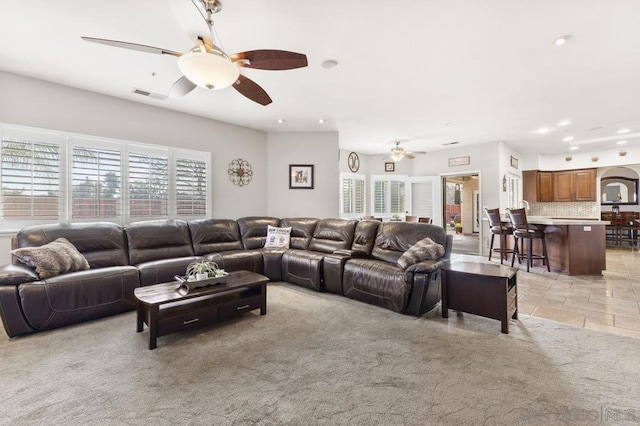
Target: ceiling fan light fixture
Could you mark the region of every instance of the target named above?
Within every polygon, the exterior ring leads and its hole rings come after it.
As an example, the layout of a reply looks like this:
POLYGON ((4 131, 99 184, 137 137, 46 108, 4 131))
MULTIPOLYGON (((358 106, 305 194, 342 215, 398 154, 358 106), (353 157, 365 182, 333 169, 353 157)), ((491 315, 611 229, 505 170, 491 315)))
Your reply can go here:
POLYGON ((404 151, 400 150, 393 150, 391 155, 391 159, 395 162, 397 162, 403 159, 404 157, 404 151))
POLYGON ((191 81, 195 84, 204 88, 216 90, 225 88, 230 86, 238 80, 239 74, 238 68, 226 57, 214 51, 212 52, 204 53, 198 50, 195 50, 181 56, 178 60, 178 66, 181 72, 191 81))

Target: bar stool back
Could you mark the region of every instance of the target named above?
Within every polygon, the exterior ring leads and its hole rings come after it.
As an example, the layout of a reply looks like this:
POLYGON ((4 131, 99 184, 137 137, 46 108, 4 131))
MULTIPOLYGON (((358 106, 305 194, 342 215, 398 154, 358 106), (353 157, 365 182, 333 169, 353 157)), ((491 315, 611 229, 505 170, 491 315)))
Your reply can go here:
POLYGON ((503 260, 505 259, 507 254, 512 254, 512 258, 515 253, 515 249, 509 249, 507 245, 507 235, 513 235, 513 228, 511 225, 503 224, 500 215, 499 208, 493 209, 484 209, 490 223, 491 237, 489 256, 489 260, 491 260, 492 253, 496 252, 500 253, 500 263, 503 264, 503 260), (499 235, 500 241, 500 248, 494 248, 494 240, 496 235, 499 235))
POLYGON ((532 225, 528 224, 525 209, 509 209, 508 212, 512 225, 514 229, 513 233, 515 241, 515 248, 516 252, 512 258, 512 267, 517 256, 520 263, 525 256, 527 260, 527 272, 529 272, 532 260, 537 259, 542 260, 547 267, 547 269, 550 273, 550 266, 548 258, 544 231, 532 225), (543 254, 533 254, 533 239, 540 239, 542 244, 543 254), (518 249, 518 240, 521 240, 521 247, 525 246, 523 241, 528 240, 527 252, 525 253, 518 249))

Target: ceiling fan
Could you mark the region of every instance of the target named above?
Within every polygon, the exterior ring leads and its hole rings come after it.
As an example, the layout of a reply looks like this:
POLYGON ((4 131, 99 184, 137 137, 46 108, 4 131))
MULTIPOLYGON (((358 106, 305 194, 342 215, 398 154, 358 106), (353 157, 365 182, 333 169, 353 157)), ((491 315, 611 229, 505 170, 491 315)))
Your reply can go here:
POLYGON ((426 154, 426 151, 415 151, 413 152, 405 151, 405 149, 400 146, 401 141, 397 141, 393 143, 395 143, 395 147, 391 149, 391 154, 390 158, 396 163, 404 158, 410 159, 414 159, 416 154, 426 154))
POLYGON ((183 30, 195 43, 194 47, 186 53, 128 42, 90 37, 80 37, 86 41, 150 53, 174 56, 178 58, 178 66, 183 75, 170 88, 168 96, 153 94, 153 97, 161 99, 184 96, 193 90, 197 86, 213 90, 223 89, 230 86, 249 99, 262 105, 268 105, 273 101, 263 88, 253 81, 240 73, 240 68, 249 68, 267 70, 286 70, 306 67, 308 64, 306 55, 289 51, 275 50, 255 50, 226 55, 215 30, 212 15, 223 9, 220 0, 170 0, 172 11, 183 30))

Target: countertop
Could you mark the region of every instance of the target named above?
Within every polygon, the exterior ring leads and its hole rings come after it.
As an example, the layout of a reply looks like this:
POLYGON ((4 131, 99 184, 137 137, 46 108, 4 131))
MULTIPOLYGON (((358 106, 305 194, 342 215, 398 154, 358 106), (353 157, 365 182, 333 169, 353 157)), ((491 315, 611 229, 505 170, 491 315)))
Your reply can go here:
POLYGON ((598 219, 578 219, 558 218, 539 216, 528 216, 527 221, 532 224, 543 225, 604 225, 602 226, 611 224, 609 221, 605 221, 598 219))
MULTIPOLYGON (((597 219, 581 218, 583 219, 575 218, 560 218, 541 216, 527 216, 527 221, 532 224, 541 225, 561 226, 574 225, 601 225, 605 226, 610 224, 610 222, 597 219)), ((502 218, 503 222, 509 222, 509 218, 502 218)), ((482 221, 489 221, 486 217, 482 221)))

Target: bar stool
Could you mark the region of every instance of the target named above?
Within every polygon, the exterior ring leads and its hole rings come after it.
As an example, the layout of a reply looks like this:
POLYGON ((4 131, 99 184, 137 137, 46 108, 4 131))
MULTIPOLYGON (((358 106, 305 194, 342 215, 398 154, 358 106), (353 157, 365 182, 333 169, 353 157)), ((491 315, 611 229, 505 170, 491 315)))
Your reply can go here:
POLYGON ((547 265, 547 269, 550 273, 550 266, 548 258, 544 231, 532 225, 528 224, 525 209, 507 209, 514 230, 513 233, 515 241, 515 252, 512 258, 511 266, 513 267, 515 258, 518 257, 519 263, 525 257, 524 248, 524 240, 528 238, 528 246, 526 254, 527 264, 527 272, 529 272, 532 261, 538 259, 543 261, 543 265, 547 265), (535 255, 532 253, 533 239, 540 239, 542 244, 543 255, 535 255), (521 250, 518 250, 518 240, 521 240, 521 250))
POLYGON ((507 235, 513 235, 513 227, 507 224, 503 224, 500 215, 499 208, 493 209, 489 209, 485 208, 485 212, 488 218, 490 224, 491 238, 489 256, 489 262, 493 252, 499 252, 501 257, 500 262, 502 265, 507 254, 512 254, 512 256, 516 253, 516 249, 509 249, 507 245, 507 235), (494 248, 494 240, 496 235, 500 235, 500 248, 494 248))

